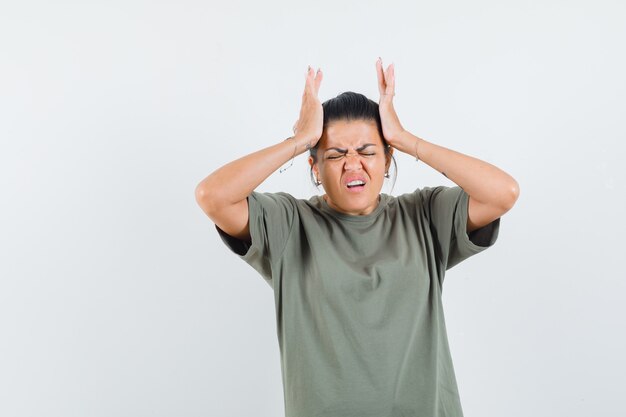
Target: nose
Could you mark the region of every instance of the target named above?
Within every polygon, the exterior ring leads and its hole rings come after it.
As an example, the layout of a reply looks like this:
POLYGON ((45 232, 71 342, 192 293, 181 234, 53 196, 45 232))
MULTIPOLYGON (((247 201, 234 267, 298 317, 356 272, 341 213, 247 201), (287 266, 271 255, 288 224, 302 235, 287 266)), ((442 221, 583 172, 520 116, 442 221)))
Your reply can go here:
POLYGON ((345 158, 345 164, 344 166, 346 170, 355 170, 360 169, 362 163, 362 159, 360 155, 357 153, 354 154, 346 153, 345 158), (355 156, 355 158, 350 158, 351 156, 355 156))

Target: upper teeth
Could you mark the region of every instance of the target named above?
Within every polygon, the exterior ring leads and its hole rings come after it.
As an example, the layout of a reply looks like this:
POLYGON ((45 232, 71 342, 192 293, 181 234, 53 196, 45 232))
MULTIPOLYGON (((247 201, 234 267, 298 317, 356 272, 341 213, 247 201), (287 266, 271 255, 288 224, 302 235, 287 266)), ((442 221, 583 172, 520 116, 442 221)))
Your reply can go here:
POLYGON ((364 181, 360 180, 353 180, 347 184, 348 186, 359 185, 364 185, 365 183, 364 181))

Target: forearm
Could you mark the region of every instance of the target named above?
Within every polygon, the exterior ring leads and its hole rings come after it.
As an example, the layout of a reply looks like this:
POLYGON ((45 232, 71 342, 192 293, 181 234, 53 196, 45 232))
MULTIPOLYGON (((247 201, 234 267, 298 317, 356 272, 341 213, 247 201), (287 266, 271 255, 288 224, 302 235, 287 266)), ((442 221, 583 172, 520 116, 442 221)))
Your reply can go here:
POLYGON ((509 208, 515 201, 519 192, 519 187, 517 181, 507 173, 495 166, 484 161, 429 142, 405 131, 394 144, 394 147, 415 157, 417 144, 417 155, 421 161, 440 172, 459 186, 474 199, 484 204, 494 204, 504 208, 509 208))
POLYGON ((211 207, 226 206, 234 204, 248 197, 253 190, 279 168, 294 157, 294 149, 297 156, 306 151, 307 140, 295 136, 290 139, 257 151, 229 163, 216 170, 199 183, 196 188, 196 200, 201 200, 211 207))

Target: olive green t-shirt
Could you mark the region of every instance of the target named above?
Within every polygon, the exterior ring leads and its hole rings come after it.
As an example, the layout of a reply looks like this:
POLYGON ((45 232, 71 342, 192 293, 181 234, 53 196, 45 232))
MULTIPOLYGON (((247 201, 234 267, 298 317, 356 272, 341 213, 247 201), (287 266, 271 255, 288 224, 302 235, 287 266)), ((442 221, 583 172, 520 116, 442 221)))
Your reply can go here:
POLYGON ((257 271, 273 289, 281 363, 286 417, 459 417, 463 414, 447 338, 442 301, 442 287, 446 270, 495 243, 499 230, 500 218, 468 235, 466 231, 469 197, 461 187, 437 186, 420 189, 396 197, 381 193, 378 206, 369 215, 353 216, 333 210, 318 194, 307 200, 295 198, 285 192, 267 193, 252 192, 248 198, 251 244, 232 237, 216 227, 224 243, 257 271))

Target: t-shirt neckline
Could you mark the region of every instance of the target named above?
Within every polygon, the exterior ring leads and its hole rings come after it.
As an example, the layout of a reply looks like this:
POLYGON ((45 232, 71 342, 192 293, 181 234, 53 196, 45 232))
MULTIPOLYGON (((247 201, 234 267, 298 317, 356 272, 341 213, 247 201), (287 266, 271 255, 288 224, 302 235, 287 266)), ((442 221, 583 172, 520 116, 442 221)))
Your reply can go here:
POLYGON ((316 196, 320 201, 321 210, 335 217, 345 220, 353 222, 365 222, 370 221, 378 216, 382 211, 386 205, 388 200, 388 195, 380 192, 379 196, 379 200, 378 204, 374 210, 370 213, 366 215, 352 215, 340 212, 336 210, 329 206, 325 199, 320 195, 316 196))

